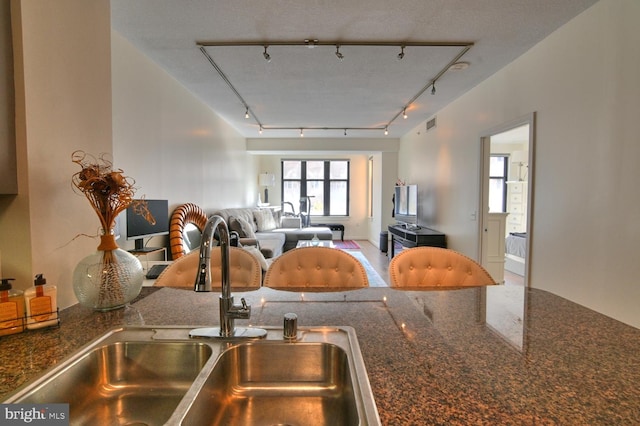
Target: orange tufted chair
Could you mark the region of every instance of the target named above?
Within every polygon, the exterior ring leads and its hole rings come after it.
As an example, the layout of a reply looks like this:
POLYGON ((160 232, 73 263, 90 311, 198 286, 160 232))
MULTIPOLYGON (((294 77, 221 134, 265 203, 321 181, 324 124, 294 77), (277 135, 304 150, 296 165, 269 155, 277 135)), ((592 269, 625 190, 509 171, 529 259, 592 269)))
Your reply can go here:
MULTIPOLYGON (((250 253, 241 248, 235 247, 229 247, 230 277, 231 288, 236 291, 246 291, 260 289, 262 276, 262 269, 257 259, 250 253)), ((186 288, 193 290, 199 264, 199 248, 181 257, 166 268, 155 281, 154 286, 186 288)), ((211 275, 212 288, 221 291, 221 250, 214 246, 211 250, 211 275)))
POLYGON ((207 217, 205 213, 198 205, 191 203, 186 203, 177 207, 172 214, 170 222, 170 242, 172 259, 175 260, 187 254, 184 246, 183 232, 187 224, 192 223, 202 232, 207 222, 207 217))
POLYGON ((319 246, 317 247, 305 247, 289 250, 276 258, 268 269, 264 278, 264 286, 279 290, 294 291, 317 292, 342 291, 366 288, 369 286, 368 279, 364 267, 355 257, 342 250, 319 246))
POLYGON ((389 269, 391 288, 410 290, 469 287, 491 285, 496 285, 495 281, 485 269, 474 260, 455 251, 448 249, 433 247, 416 247, 405 249, 391 260, 389 269))

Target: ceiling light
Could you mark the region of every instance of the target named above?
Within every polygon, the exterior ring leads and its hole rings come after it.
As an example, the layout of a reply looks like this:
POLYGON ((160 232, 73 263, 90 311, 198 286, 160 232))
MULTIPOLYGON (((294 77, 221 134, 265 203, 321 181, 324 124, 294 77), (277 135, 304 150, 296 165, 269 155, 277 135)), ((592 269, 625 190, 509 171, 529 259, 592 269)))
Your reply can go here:
POLYGON ((436 94, 435 81, 432 85, 432 87, 431 94, 434 95, 436 94))
POLYGON ((265 44, 263 55, 266 61, 269 62, 271 61, 271 57, 269 53, 267 51, 268 46, 266 45, 265 44))
POLYGON ((468 62, 460 61, 462 62, 457 62, 453 64, 449 67, 449 70, 454 71, 458 71, 467 69, 470 65, 470 63, 468 62))
POLYGON ((400 60, 402 60, 403 59, 405 54, 404 55, 404 50, 405 46, 401 46, 401 52, 397 55, 397 59, 400 60))
POLYGON ((305 41, 304 41, 306 46, 311 49, 317 46, 318 44, 318 40, 316 39, 305 39, 305 41))
POLYGON ((347 136, 347 130, 345 127, 344 132, 344 136, 347 136))
POLYGON ((251 116, 249 116, 249 111, 247 106, 246 108, 245 115, 245 119, 247 119, 251 116))
POLYGON ((259 134, 261 135, 263 131, 263 129, 261 125, 259 127, 259 134))
POLYGON ((388 135, 388 126, 385 126, 384 132, 385 136, 388 135))
POLYGON ((406 112, 406 106, 403 110, 403 119, 407 119, 408 117, 407 113, 406 112))
POLYGON ((303 128, 301 128, 300 131, 300 136, 301 138, 304 137, 303 128))
POLYGON ((339 51, 340 45, 336 45, 336 50, 335 54, 338 59, 342 61, 344 59, 344 55, 339 51))

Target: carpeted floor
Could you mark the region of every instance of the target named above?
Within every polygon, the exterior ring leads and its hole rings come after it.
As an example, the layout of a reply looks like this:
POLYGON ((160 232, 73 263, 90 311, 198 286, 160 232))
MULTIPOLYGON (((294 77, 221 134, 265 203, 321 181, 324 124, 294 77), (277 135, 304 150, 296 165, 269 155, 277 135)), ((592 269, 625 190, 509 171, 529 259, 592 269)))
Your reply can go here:
POLYGON ((356 241, 350 240, 341 241, 339 240, 334 240, 333 243, 336 248, 341 249, 345 249, 358 250, 361 248, 356 241))
POLYGON ((360 263, 362 264, 366 271, 369 282, 369 287, 389 287, 386 283, 375 270, 363 254, 363 253, 357 250, 349 250, 346 252, 357 258, 360 263))

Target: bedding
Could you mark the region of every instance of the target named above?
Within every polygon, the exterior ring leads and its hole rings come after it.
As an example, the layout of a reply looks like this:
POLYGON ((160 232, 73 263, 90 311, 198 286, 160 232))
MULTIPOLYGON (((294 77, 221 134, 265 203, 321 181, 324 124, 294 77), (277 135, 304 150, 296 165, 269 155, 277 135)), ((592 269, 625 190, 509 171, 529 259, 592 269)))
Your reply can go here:
POLYGON ((522 258, 525 258, 526 254, 526 233, 510 233, 506 238, 506 253, 515 256, 522 258))

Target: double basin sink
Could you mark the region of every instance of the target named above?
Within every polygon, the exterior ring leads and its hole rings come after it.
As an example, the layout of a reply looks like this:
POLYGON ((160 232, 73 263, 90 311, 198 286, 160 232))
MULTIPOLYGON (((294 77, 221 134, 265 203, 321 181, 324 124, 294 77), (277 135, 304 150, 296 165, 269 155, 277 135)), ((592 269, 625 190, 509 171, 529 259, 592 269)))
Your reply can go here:
POLYGON ((16 392, 4 402, 26 404, 69 403, 70 425, 123 425, 132 426, 155 425, 379 425, 380 421, 355 333, 351 327, 299 328, 296 340, 283 339, 282 329, 268 328, 266 338, 258 340, 193 339, 188 336, 192 327, 135 327, 114 329, 92 342, 30 384, 16 392))

